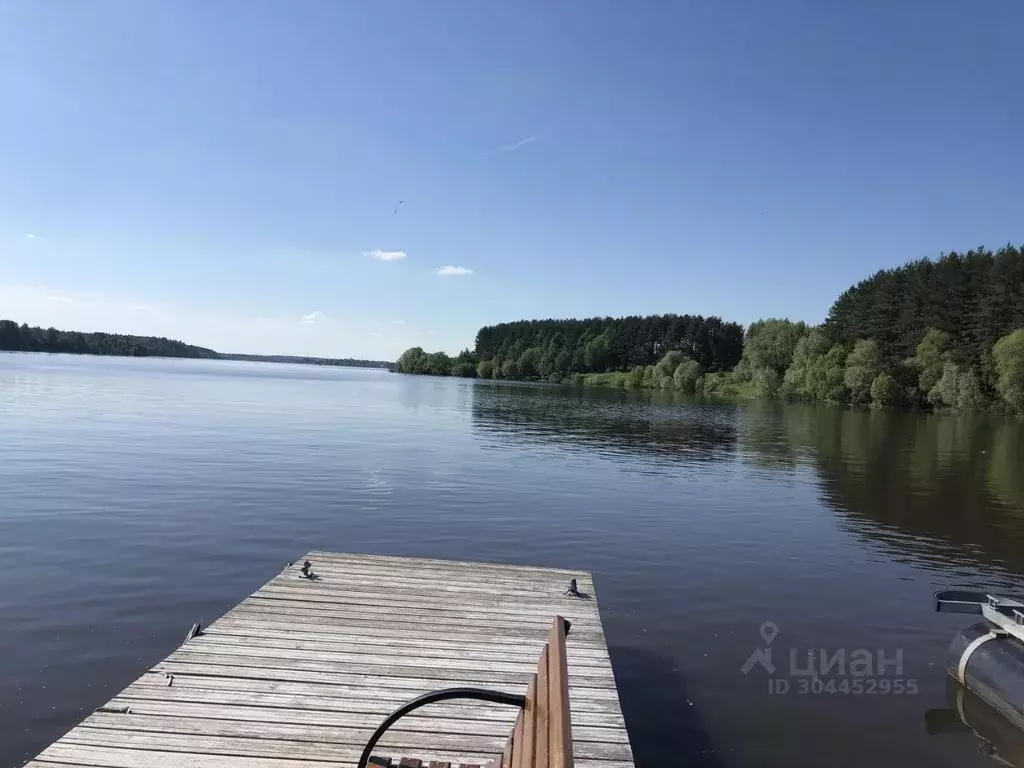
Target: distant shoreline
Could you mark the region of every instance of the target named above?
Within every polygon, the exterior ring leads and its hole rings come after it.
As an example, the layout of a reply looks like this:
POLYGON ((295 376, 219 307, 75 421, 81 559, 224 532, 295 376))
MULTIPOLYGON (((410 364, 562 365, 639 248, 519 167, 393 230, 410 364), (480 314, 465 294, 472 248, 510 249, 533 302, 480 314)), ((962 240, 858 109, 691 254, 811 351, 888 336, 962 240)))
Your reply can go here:
POLYGON ((79 357, 92 357, 128 359, 189 360, 208 360, 226 362, 254 362, 276 364, 290 364, 326 367, 338 367, 372 369, 393 372, 393 363, 386 361, 360 361, 326 358, 304 358, 289 356, 258 355, 219 353, 211 357, 199 357, 176 355, 140 355, 97 353, 80 353, 64 351, 24 350, 0 349, 0 354, 65 355, 79 357))
POLYGON ((281 355, 263 355, 232 353, 217 353, 217 359, 235 361, 278 363, 284 363, 338 367, 377 368, 390 371, 394 369, 394 363, 389 361, 382 361, 344 358, 327 358, 281 355))
POLYGON ((176 355, 139 355, 80 353, 61 351, 54 352, 38 350, 16 350, 0 349, 0 354, 25 355, 63 355, 67 356, 128 359, 183 360, 202 360, 222 362, 253 362, 273 364, 291 364, 323 367, 356 368, 378 370, 393 372, 393 363, 385 361, 368 361, 366 365, 342 359, 334 359, 324 358, 322 362, 312 358, 283 359, 290 356, 266 356, 256 355, 218 354, 212 357, 191 357, 176 355))
POLYGON ((262 355, 218 352, 214 350, 162 337, 142 336, 96 332, 87 333, 29 326, 5 319, 0 321, 0 352, 31 352, 121 357, 152 357, 186 359, 211 359, 347 367, 377 368, 391 371, 395 364, 387 361, 347 358, 332 358, 286 355, 262 355))

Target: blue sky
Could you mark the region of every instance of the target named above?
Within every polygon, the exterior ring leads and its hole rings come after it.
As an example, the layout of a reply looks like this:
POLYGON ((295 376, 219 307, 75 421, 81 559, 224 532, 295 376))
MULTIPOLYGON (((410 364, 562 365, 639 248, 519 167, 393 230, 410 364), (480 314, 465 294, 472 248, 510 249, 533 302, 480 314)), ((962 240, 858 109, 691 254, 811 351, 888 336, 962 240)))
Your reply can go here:
POLYGON ((880 268, 943 251, 1021 241, 1024 206, 1024 67, 1019 60, 1024 4, 999 0, 857 0, 537 2, 278 0, 40 2, 0 0, 0 315, 41 325, 168 335, 227 351, 393 357, 412 344, 455 351, 471 343, 479 325, 523 318, 679 312, 714 314, 744 323, 768 315, 819 322, 842 289, 880 268), (471 274, 438 275, 443 267, 462 267, 471 274), (400 252, 407 257, 383 261, 372 254, 400 252))

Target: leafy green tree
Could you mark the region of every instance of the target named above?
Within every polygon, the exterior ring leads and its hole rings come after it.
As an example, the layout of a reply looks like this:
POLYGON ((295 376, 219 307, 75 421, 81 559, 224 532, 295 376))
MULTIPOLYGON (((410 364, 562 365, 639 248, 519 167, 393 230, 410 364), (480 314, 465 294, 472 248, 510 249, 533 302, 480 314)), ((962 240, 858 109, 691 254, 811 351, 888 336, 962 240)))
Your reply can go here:
POLYGON ((982 389, 979 378, 974 367, 964 370, 959 371, 957 383, 956 411, 965 412, 981 411, 988 407, 989 402, 982 389))
POLYGON ((930 392, 942 377, 946 364, 949 360, 949 352, 952 342, 949 334, 935 328, 928 328, 921 342, 917 345, 914 356, 911 360, 911 364, 918 372, 918 387, 925 392, 930 392))
POLYGON ((962 412, 982 410, 988 405, 988 400, 982 391, 978 377, 974 369, 962 367, 950 361, 945 364, 942 376, 928 394, 928 401, 933 405, 939 407, 943 406, 962 412))
POLYGON ((769 319, 752 323, 747 331, 742 355, 746 360, 752 375, 756 380, 757 370, 767 368, 776 372, 781 384, 781 378, 792 362, 796 347, 801 338, 807 334, 807 325, 802 322, 795 323, 784 319, 769 319))
POLYGON ((700 364, 694 360, 682 360, 673 372, 672 380, 675 388, 687 394, 695 394, 697 389, 697 384, 702 375, 702 370, 700 364))
POLYGON ((734 396, 738 393, 738 389, 732 379, 731 374, 723 372, 711 372, 702 377, 701 381, 702 386, 696 390, 696 394, 712 397, 730 397, 734 396))
POLYGON ((555 375, 555 364, 558 352, 555 347, 550 345, 542 354, 538 365, 538 372, 541 377, 549 378, 555 375))
POLYGON ((493 378, 495 366, 493 361, 489 359, 481 360, 477 367, 477 377, 488 379, 493 378))
POLYGON ((996 386, 999 394, 1014 412, 1024 415, 1024 329, 1018 329, 1002 337, 994 346, 993 353, 998 378, 996 386))
POLYGON ((791 365, 784 375, 782 383, 779 390, 779 397, 786 400, 798 400, 807 398, 806 389, 806 383, 807 373, 805 368, 791 365))
POLYGON ((423 373, 431 375, 445 376, 450 375, 452 368, 452 360, 445 352, 428 353, 423 361, 423 373))
POLYGON ((562 349, 557 355, 555 359, 554 374, 556 376, 564 377, 573 372, 572 366, 573 356, 567 349, 562 349))
POLYGON ((39 348, 36 343, 36 336, 35 332, 42 329, 32 328, 24 323, 20 325, 21 350, 26 351, 34 351, 39 348))
POLYGON ((648 365, 646 366, 642 366, 644 372, 643 385, 645 388, 652 389, 658 389, 664 386, 664 381, 656 369, 656 365, 648 365))
POLYGON ((901 400, 901 393, 899 385, 894 377, 887 373, 880 373, 873 381, 871 385, 870 392, 872 405, 877 408, 892 408, 898 406, 901 400))
POLYGON ((758 397, 766 399, 776 399, 780 394, 782 383, 782 375, 773 367, 754 368, 754 374, 752 379, 755 393, 758 397))
POLYGON ((581 373, 587 370, 583 348, 574 348, 571 353, 571 360, 567 369, 571 373, 581 373))
POLYGON ((635 366, 628 372, 625 383, 627 387, 631 389, 640 389, 644 387, 645 383, 645 366, 635 366))
POLYGON ((0 320, 0 350, 13 351, 20 351, 23 349, 20 329, 17 323, 9 320, 0 320))
POLYGON ((458 362, 466 362, 476 364, 477 359, 474 353, 466 347, 456 356, 455 360, 458 362))
POLYGON ((955 408, 957 403, 959 392, 959 369, 953 362, 947 361, 944 365, 942 374, 937 382, 928 392, 927 399, 933 406, 955 408))
POLYGON ((396 362, 395 369, 397 372, 415 374, 424 372, 426 354, 421 347, 414 347, 405 351, 396 362))
POLYGON ((824 356, 814 359, 808 366, 806 377, 807 396, 813 400, 834 403, 848 402, 849 392, 845 383, 845 369, 847 353, 846 349, 840 345, 833 345, 824 356))
POLYGON ((892 363, 889 372, 894 377, 900 392, 902 405, 913 409, 926 408, 928 404, 926 398, 927 393, 922 391, 919 386, 919 374, 912 358, 900 361, 889 361, 892 363))
POLYGON ((785 399, 816 399, 811 374, 814 367, 827 352, 829 348, 828 341, 821 329, 813 327, 807 335, 800 338, 794 349, 792 361, 783 378, 783 382, 780 393, 785 399))
POLYGON ((752 372, 750 368, 750 362, 749 358, 741 358, 739 362, 732 372, 734 380, 738 382, 747 382, 752 380, 752 372))
POLYGON ((710 397, 720 394, 719 390, 723 376, 720 372, 712 372, 701 377, 701 384, 700 388, 696 390, 695 394, 702 396, 706 396, 710 397))
POLYGON ((882 363, 881 354, 876 343, 871 340, 858 340, 847 358, 844 376, 844 382, 850 394, 851 401, 855 404, 862 404, 868 402, 871 396, 871 387, 876 377, 881 373, 882 363))
POLYGON ((530 347, 523 351, 518 360, 518 376, 521 378, 531 378, 538 375, 540 362, 541 350, 535 347, 530 347))
POLYGON ((588 370, 594 372, 602 372, 608 370, 611 353, 608 336, 602 333, 591 340, 584 348, 584 358, 585 364, 588 370))
POLYGON ((678 350, 671 350, 664 355, 658 362, 656 366, 656 371, 661 379, 671 383, 675 371, 681 363, 685 361, 687 357, 684 353, 678 350))

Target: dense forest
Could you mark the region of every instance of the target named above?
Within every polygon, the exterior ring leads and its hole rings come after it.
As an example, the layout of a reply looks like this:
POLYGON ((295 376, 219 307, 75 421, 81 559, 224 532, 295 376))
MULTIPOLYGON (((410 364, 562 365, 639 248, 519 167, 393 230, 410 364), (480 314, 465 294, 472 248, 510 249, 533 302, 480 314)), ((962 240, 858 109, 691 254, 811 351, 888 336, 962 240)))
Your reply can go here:
POLYGON ((0 351, 23 351, 141 357, 150 356, 192 358, 217 358, 219 354, 212 350, 165 338, 102 333, 85 333, 20 325, 10 320, 0 320, 0 351))
POLYGON ((944 255, 936 261, 923 259, 895 269, 883 270, 847 290, 835 302, 820 328, 778 319, 755 323, 747 330, 743 358, 733 377, 750 380, 756 396, 918 408, 941 408, 970 411, 1007 407, 1024 413, 1024 250, 1008 245, 996 252, 982 249, 944 255))
POLYGON ((747 396, 892 407, 969 411, 991 409, 1024 413, 1024 250, 1009 245, 995 252, 983 248, 909 263, 902 267, 881 271, 843 292, 820 327, 778 318, 758 321, 746 328, 715 318, 670 315, 613 319, 523 321, 481 328, 473 351, 465 350, 457 357, 410 348, 395 364, 398 372, 609 385, 631 388, 665 388, 698 395, 747 396))
POLYGON ((996 252, 980 249, 961 254, 951 253, 933 261, 924 258, 900 268, 881 271, 846 291, 834 303, 822 328, 829 343, 851 346, 861 339, 874 341, 887 362, 892 365, 914 356, 928 329, 935 329, 949 336, 949 357, 955 363, 975 370, 985 386, 994 387, 997 375, 993 351, 995 343, 1012 330, 1024 328, 1024 250, 1008 246, 996 252))
POLYGON ((607 373, 656 364, 669 350, 680 350, 708 371, 732 370, 740 359, 743 343, 743 326, 713 317, 665 315, 641 317, 522 321, 483 327, 477 334, 474 351, 465 351, 453 360, 443 353, 428 354, 417 348, 406 351, 395 366, 400 372, 442 375, 481 376, 486 378, 564 380, 574 375, 607 373))

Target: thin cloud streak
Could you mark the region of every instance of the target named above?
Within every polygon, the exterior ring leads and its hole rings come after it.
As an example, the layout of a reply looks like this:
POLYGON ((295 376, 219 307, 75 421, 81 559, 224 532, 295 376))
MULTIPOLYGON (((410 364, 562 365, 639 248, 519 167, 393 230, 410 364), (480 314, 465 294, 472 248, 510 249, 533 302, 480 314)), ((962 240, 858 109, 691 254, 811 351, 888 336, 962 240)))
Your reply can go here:
POLYGON ((311 324, 328 319, 324 313, 320 311, 315 311, 311 313, 303 316, 301 320, 306 324, 311 324))
POLYGON ((440 276, 459 276, 470 275, 474 273, 474 270, 459 266, 450 266, 444 266, 437 269, 437 274, 440 276))
POLYGON ((489 156, 495 154, 512 152, 523 146, 532 142, 536 139, 536 136, 532 135, 512 144, 504 145, 493 148, 482 153, 483 156, 489 156))
POLYGON ((406 259, 408 255, 403 251, 399 250, 395 251, 385 251, 378 249, 365 253, 375 259, 383 261, 396 261, 406 259))

